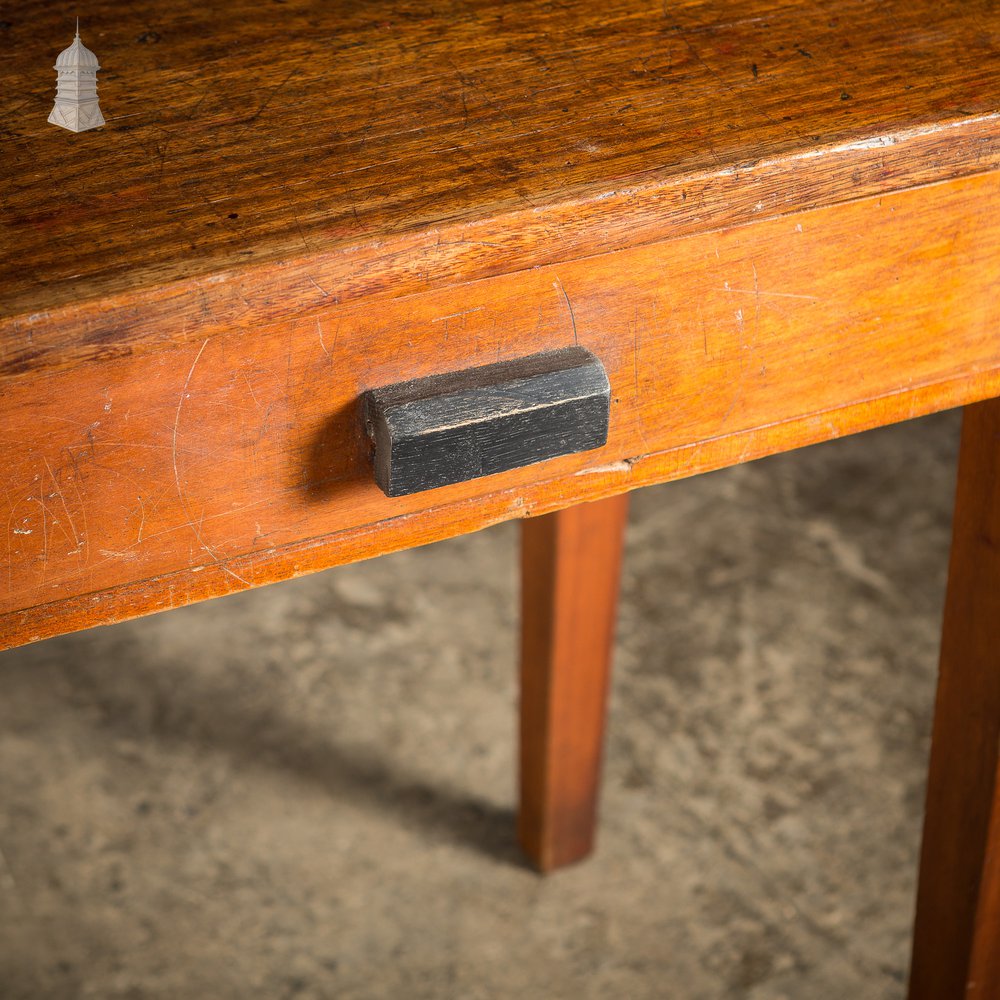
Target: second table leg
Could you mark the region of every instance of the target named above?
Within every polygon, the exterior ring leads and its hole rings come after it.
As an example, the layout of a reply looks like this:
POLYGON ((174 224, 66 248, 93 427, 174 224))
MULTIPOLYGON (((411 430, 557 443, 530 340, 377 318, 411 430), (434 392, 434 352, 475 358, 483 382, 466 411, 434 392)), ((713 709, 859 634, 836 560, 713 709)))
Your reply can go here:
POLYGON ((966 406, 964 414, 948 586, 943 623, 939 681, 936 699, 910 982, 910 1000, 949 1000, 1000 997, 1000 704, 1000 399, 966 406))

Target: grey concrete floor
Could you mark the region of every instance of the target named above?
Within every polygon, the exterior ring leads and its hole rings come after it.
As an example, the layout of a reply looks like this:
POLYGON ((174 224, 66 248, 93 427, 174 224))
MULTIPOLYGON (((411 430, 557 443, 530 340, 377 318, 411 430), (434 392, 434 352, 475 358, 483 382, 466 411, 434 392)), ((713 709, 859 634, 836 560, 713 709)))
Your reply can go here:
POLYGON ((590 861, 544 879, 523 868, 512 845, 515 741, 516 525, 506 525, 464 538, 122 625, 79 634, 0 654, 0 998, 23 998, 674 998, 682 1000, 902 997, 906 972, 959 422, 953 412, 634 494, 625 571, 599 848, 590 861))

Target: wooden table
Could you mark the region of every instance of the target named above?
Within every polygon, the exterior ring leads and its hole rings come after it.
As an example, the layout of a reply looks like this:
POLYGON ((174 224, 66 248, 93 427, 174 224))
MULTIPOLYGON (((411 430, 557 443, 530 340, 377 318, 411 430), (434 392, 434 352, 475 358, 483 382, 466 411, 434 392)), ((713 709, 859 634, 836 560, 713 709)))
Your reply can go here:
POLYGON ((522 517, 525 521, 521 841, 543 869, 582 856, 590 847, 626 491, 958 405, 967 407, 910 995, 1000 997, 1000 810, 996 809, 1000 683, 1000 402, 1000 354, 1000 12, 991 0, 828 0, 814 5, 742 0, 555 2, 322 3, 318 0, 91 4, 80 33, 97 55, 105 128, 76 135, 45 123, 54 93, 53 58, 73 37, 61 5, 27 0, 3 21, 0 286, 0 480, 6 505, 6 579, 0 590, 0 644, 9 646, 193 602, 522 517), (375 487, 358 401, 365 389, 575 344, 591 349, 611 377, 610 435, 603 449, 392 499, 375 487))

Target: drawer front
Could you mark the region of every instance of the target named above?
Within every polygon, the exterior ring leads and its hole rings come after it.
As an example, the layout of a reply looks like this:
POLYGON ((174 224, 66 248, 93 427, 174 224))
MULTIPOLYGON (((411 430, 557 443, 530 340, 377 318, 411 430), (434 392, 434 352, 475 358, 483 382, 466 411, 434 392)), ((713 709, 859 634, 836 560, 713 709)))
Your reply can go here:
POLYGON ((7 505, 7 571, 0 583, 0 644, 9 645, 181 604, 709 469, 1000 393, 1000 301, 994 286, 1000 267, 1000 177, 990 175, 399 298, 338 305, 264 329, 233 331, 147 355, 96 362, 37 378, 25 375, 5 383, 0 400, 0 477, 7 505), (449 486, 390 499, 375 485, 359 402, 366 389, 506 360, 572 345, 585 346, 602 362, 611 383, 610 424, 605 447, 449 486))

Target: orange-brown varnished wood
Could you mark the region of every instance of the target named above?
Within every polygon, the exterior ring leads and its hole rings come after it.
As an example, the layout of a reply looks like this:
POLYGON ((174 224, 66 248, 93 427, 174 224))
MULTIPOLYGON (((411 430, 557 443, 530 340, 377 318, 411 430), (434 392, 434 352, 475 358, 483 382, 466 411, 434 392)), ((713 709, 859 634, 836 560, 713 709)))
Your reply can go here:
POLYGON ((996 169, 1000 161, 997 15, 993 0, 832 0, 818 6, 786 0, 635 0, 372 2, 226 0, 214 3, 94 0, 81 14, 83 39, 98 54, 106 128, 74 135, 45 122, 54 92, 53 56, 72 38, 71 13, 51 0, 25 0, 4 11, 0 89, 6 95, 0 147, 0 373, 46 370, 238 333, 246 338, 351 300, 414 292, 996 169))
POLYGON ((237 328, 187 343, 46 372, 27 371, 2 383, 0 435, 0 493, 6 506, 4 566, 0 567, 0 645, 10 645, 182 604, 467 531, 511 517, 535 514, 1000 394, 1000 308, 994 280, 1000 269, 1000 175, 991 174, 920 189, 378 302, 331 305, 248 333, 237 328), (357 406, 359 393, 374 385, 506 359, 575 342, 592 349, 608 369, 612 387, 611 430, 606 448, 506 474, 390 501, 372 484, 357 406))
POLYGON ((606 709, 628 495, 624 494, 578 506, 522 522, 521 662, 520 667, 520 796, 517 831, 523 849, 536 868, 546 871, 580 860, 591 852, 594 842, 606 709))
POLYGON ((1000 996, 1000 708, 1000 400, 995 399, 966 407, 963 424, 949 578, 943 625, 939 684, 936 701, 910 984, 910 1000, 938 1000, 963 997, 990 1000, 1000 996))

